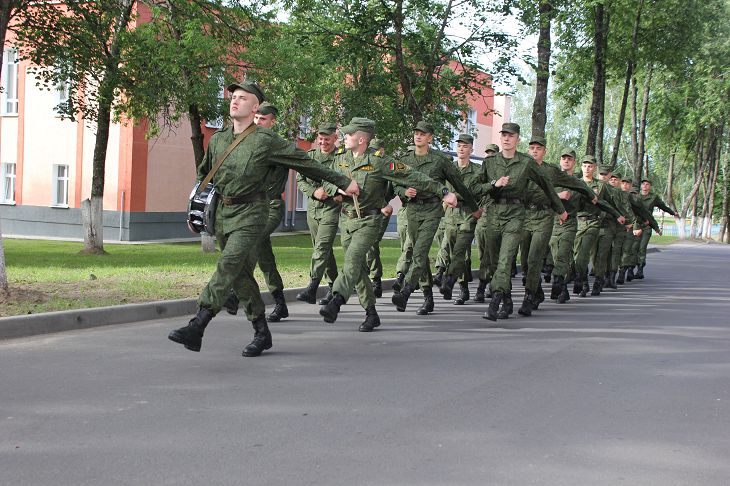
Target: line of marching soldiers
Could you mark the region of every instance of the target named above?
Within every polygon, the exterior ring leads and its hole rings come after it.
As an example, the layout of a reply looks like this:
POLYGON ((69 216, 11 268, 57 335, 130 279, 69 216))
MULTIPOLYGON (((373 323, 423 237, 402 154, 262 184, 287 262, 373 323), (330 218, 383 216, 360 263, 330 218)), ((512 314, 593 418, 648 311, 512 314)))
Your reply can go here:
POLYGON ((309 285, 295 298, 315 305, 318 289, 323 280, 329 285, 327 295, 319 301, 319 313, 328 324, 336 321, 341 308, 355 291, 366 315, 358 330, 369 333, 381 324, 375 303, 382 294, 383 271, 378 249, 393 210, 389 203, 396 196, 403 203, 396 222, 401 245, 392 301, 398 311, 405 311, 412 294, 419 289, 424 297, 416 313, 427 316, 435 307, 433 288, 437 286, 444 300, 460 305, 470 300, 469 283, 472 279, 471 248, 476 238, 480 271, 473 302, 490 302, 483 318, 494 321, 513 315, 512 280, 519 248, 525 293, 517 313, 529 317, 546 298, 541 281, 551 282, 549 298, 562 305, 570 299, 569 284, 573 282, 572 292, 584 298, 644 276, 647 244, 653 230, 662 233, 652 214, 654 206, 674 214, 651 190, 650 180, 641 181, 639 193, 630 178, 622 177, 607 166, 597 167, 594 157, 587 154, 580 162, 580 175, 573 175, 577 161, 574 149, 562 149, 558 166, 544 161, 546 140, 537 136, 529 141, 529 154, 517 151, 521 128, 515 123, 503 123, 499 145, 488 145, 482 165, 471 162, 474 138, 462 133, 456 141, 456 160, 432 147, 434 127, 421 120, 413 130, 413 145, 396 159, 386 154, 376 135, 375 121, 357 117, 339 129, 344 141, 339 148, 336 124, 319 125, 316 146, 306 154, 271 131, 278 110, 264 101, 262 91, 252 82, 230 86, 232 126, 215 132, 197 176, 202 180, 219 153, 227 152, 214 181, 221 195, 214 229, 222 251, 216 271, 199 298, 197 315, 184 327, 170 332, 170 339, 198 352, 206 326, 223 307, 233 315, 243 308, 254 329, 254 340, 243 349, 243 356, 257 356, 273 345, 268 323, 289 317, 270 237, 284 216, 281 195, 290 167, 298 171, 298 188, 309 198, 307 220, 313 245, 309 285), (258 262, 276 305, 267 316, 252 272, 258 262), (339 230, 345 257, 338 267, 332 248, 339 230), (431 270, 429 253, 435 238, 440 242, 435 275, 431 270), (254 132, 234 150, 227 150, 237 135, 247 129, 254 132), (594 277, 591 287, 589 276, 591 261, 594 277))

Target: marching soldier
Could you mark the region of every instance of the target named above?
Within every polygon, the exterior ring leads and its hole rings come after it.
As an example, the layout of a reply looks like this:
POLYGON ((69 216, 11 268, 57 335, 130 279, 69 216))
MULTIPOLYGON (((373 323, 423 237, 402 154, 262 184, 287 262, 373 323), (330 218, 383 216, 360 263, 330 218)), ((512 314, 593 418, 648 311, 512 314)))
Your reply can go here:
MULTIPOLYGON (((382 220, 378 238, 371 249, 367 254, 367 263, 369 270, 374 294, 376 298, 382 297, 382 284, 383 268, 380 255, 380 243, 388 227, 390 221, 391 215, 387 215, 382 220)), ((369 148, 375 150, 376 154, 380 156, 385 156, 384 142, 377 138, 373 138, 369 144, 369 148)), ((392 184, 386 195, 386 200, 390 201, 393 197, 392 184)))
MULTIPOLYGON (((491 292, 488 296, 485 291, 488 284, 491 279, 490 266, 490 259, 488 253, 486 240, 487 226, 486 208, 493 201, 488 196, 480 200, 482 215, 478 220, 475 230, 475 237, 477 245, 479 261, 478 286, 475 293, 474 302, 479 303, 484 303, 487 296, 491 298, 491 292)), ((499 151, 499 146, 495 144, 488 144, 485 151, 485 160, 496 155, 499 151)))
MULTIPOLYGON (((673 210, 657 195, 651 192, 651 181, 644 179, 641 182, 640 196, 639 199, 647 211, 651 213, 655 207, 660 209, 668 213, 672 216, 677 216, 677 213, 673 210)), ((651 226, 644 224, 638 253, 638 267, 635 278, 640 279, 644 279, 644 268, 646 265, 646 255, 648 244, 652 234, 651 226)))
POLYGON ((375 121, 365 118, 354 117, 341 131, 345 134, 344 145, 345 151, 335 156, 334 167, 339 173, 350 175, 363 186, 359 197, 343 198, 342 240, 345 256, 342 271, 334 283, 332 300, 320 308, 320 315, 329 323, 335 322, 342 305, 346 303, 355 287, 361 304, 366 311, 366 319, 358 329, 363 332, 369 332, 380 325, 380 320, 375 308, 375 298, 368 274, 366 255, 379 235, 383 215, 389 215, 393 210, 386 200, 389 182, 402 185, 429 196, 438 194, 440 206, 441 197, 447 205, 455 206, 457 202, 456 196, 440 183, 402 163, 376 152, 367 147, 375 132, 375 121))
POLYGON ((310 159, 307 154, 269 129, 257 126, 253 123, 255 115, 265 96, 256 83, 244 82, 230 85, 227 90, 231 93, 230 114, 232 125, 217 131, 211 138, 205 157, 198 168, 198 180, 202 180, 215 164, 220 165, 213 179, 220 194, 215 223, 216 238, 221 248, 216 270, 198 298, 198 312, 186 326, 172 331, 168 338, 193 351, 200 351, 204 331, 211 320, 221 309, 232 288, 246 305, 245 311, 253 326, 255 339, 243 349, 242 356, 257 356, 272 346, 272 339, 264 313, 265 309, 253 272, 251 262, 264 233, 269 212, 269 198, 265 190, 268 175, 271 169, 278 167, 294 168, 314 178, 324 179, 336 184, 348 194, 359 194, 358 184, 344 175, 323 167, 310 159))

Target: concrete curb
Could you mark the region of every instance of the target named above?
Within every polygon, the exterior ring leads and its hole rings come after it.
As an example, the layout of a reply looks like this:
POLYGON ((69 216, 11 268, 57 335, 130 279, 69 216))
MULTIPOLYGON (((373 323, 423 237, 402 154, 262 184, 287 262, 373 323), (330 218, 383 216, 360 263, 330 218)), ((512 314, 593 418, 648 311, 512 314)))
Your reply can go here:
MULTIPOLYGON (((192 316, 196 310, 196 299, 180 299, 178 300, 161 301, 114 306, 63 311, 0 318, 0 340, 27 337, 45 334, 142 321, 183 316, 192 316)), ((286 302, 295 302, 296 295, 304 288, 293 288, 284 290, 286 302)), ((273 300, 269 291, 261 292, 262 299, 266 305, 273 305, 273 300)), ((384 291, 390 291, 396 279, 383 279, 382 283, 384 291)), ((327 292, 327 286, 319 286, 317 297, 321 299, 327 292)), ((660 252, 658 248, 648 248, 648 252, 660 252)))

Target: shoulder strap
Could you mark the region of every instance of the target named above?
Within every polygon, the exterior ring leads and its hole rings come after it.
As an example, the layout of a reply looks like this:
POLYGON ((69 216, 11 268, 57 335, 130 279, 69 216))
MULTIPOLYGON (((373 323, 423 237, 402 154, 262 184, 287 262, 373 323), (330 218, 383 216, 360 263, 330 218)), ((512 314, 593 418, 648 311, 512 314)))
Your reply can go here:
POLYGON ((224 161, 242 140, 246 138, 251 133, 256 130, 257 124, 252 123, 249 127, 236 137, 236 139, 229 145, 208 174, 206 176, 198 187, 199 192, 203 190, 210 182, 224 161))

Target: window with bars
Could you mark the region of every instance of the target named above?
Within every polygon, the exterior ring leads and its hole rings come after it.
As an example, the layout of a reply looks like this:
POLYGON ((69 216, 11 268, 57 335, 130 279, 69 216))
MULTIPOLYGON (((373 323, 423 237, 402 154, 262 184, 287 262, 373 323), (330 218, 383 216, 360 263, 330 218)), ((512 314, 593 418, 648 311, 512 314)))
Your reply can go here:
POLYGON ((69 170, 69 166, 67 165, 53 164, 53 184, 52 205, 60 207, 68 207, 69 170))
POLYGON ((15 193, 16 171, 16 163, 1 163, 0 172, 0 203, 11 204, 15 204, 15 193))
POLYGON ((18 113, 18 52, 14 49, 5 49, 3 55, 3 61, 1 77, 2 87, 0 94, 0 114, 7 115, 14 115, 18 113))

